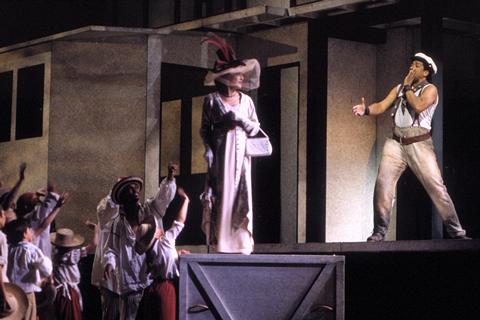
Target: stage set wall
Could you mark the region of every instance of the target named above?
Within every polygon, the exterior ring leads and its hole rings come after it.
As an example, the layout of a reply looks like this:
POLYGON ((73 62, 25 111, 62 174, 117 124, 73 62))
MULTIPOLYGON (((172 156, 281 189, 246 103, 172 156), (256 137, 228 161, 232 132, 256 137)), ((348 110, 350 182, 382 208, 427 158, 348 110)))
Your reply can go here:
POLYGON ((138 43, 55 42, 53 46, 52 93, 51 125, 49 151, 49 176, 57 180, 60 188, 71 191, 72 199, 58 219, 58 225, 76 226, 77 232, 85 218, 95 218, 95 204, 103 197, 107 195, 117 177, 133 175, 145 177, 146 103, 147 82, 146 74, 147 52, 145 39, 138 43))
POLYGON ((96 205, 102 197, 106 196, 118 177, 136 175, 145 179, 145 194, 152 197, 158 186, 158 159, 153 166, 149 160, 150 151, 156 147, 151 142, 152 131, 157 127, 154 141, 158 141, 158 123, 154 123, 155 113, 150 106, 159 103, 159 64, 155 62, 162 52, 150 53, 158 48, 154 37, 141 36, 95 41, 57 41, 0 55, 2 66, 18 66, 17 61, 27 64, 45 63, 45 75, 44 131, 41 137, 0 143, 1 176, 6 185, 12 185, 17 178, 18 164, 22 161, 27 162, 26 178, 19 193, 46 187, 48 178, 54 180, 59 191, 70 192, 70 200, 56 219, 56 227, 67 227, 91 237, 83 223, 87 218, 96 222, 96 205), (157 75, 152 74, 151 70, 157 70, 157 75), (146 166, 151 174, 145 174, 146 166))
MULTIPOLYGON (((58 226, 67 226, 86 234, 82 222, 88 218, 94 220, 97 202, 106 195, 118 176, 136 175, 145 179, 145 196, 154 196, 160 177, 160 130, 161 63, 170 63, 210 69, 215 58, 213 50, 198 46, 203 34, 186 34, 178 33, 166 36, 117 37, 100 41, 53 41, 46 44, 0 54, 0 64, 4 69, 13 64, 45 62, 45 81, 44 130, 42 137, 0 143, 0 169, 2 180, 7 184, 13 184, 16 178, 18 164, 21 160, 28 162, 27 178, 20 192, 45 186, 48 178, 56 179, 59 190, 71 191, 72 198, 57 219, 58 226)), ((325 241, 330 242, 364 241, 371 231, 373 223, 372 203, 374 183, 381 149, 391 127, 389 114, 380 117, 357 118, 352 115, 351 107, 365 97, 367 104, 382 99, 394 85, 402 80, 408 65, 408 61, 419 40, 413 28, 399 28, 387 31, 387 43, 376 45, 330 38, 328 42, 328 77, 326 154, 325 241)), ((228 39, 241 57, 257 57, 264 67, 294 64, 299 69, 285 71, 282 76, 281 196, 282 200, 281 225, 281 243, 302 243, 306 241, 306 206, 307 118, 308 28, 306 22, 254 33, 248 36, 233 36, 228 39), (294 47, 297 51, 284 54, 275 53, 275 44, 294 47), (262 39, 272 45, 272 52, 257 50, 258 39, 262 39)), ((395 239, 395 217, 387 239, 395 239)))
MULTIPOLYGON (((0 55, 0 72, 4 72, 13 71, 12 92, 12 101, 14 104, 12 107, 10 136, 15 138, 16 120, 16 80, 18 76, 18 69, 32 66, 40 64, 44 64, 45 79, 44 80, 44 92, 42 130, 42 135, 39 137, 17 140, 12 140, 9 142, 0 142, 0 180, 7 186, 13 186, 18 179, 19 170, 19 166, 22 161, 28 163, 27 175, 22 187, 21 191, 32 190, 36 190, 45 186, 48 176, 49 123, 50 107, 51 57, 51 45, 43 45, 32 48, 5 53, 0 55)), ((0 115, 3 117, 7 115, 0 115)))
MULTIPOLYGON (((326 242, 364 241, 373 229, 373 191, 381 153, 386 138, 391 136, 391 123, 390 111, 378 117, 355 118, 350 110, 352 106, 361 102, 363 96, 367 105, 382 100, 394 86, 402 81, 408 67, 409 59, 413 52, 414 32, 406 27, 387 31, 387 40, 385 44, 376 45, 337 39, 329 39, 328 68, 327 152, 326 213, 326 242)), ((387 240, 394 240, 396 236, 396 211, 394 206, 390 229, 387 235, 387 240)))

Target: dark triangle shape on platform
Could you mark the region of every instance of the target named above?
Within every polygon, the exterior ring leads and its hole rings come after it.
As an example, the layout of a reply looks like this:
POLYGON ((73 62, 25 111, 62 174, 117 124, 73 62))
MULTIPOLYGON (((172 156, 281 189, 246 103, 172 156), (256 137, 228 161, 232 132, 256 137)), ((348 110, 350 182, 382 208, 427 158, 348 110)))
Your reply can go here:
POLYGON ((300 306, 304 306, 301 302, 307 295, 322 271, 323 265, 311 266, 291 264, 281 265, 273 267, 269 264, 262 265, 258 264, 240 266, 236 265, 229 266, 213 264, 197 264, 191 268, 214 307, 222 319, 273 319, 278 320, 296 313, 296 309, 300 306), (265 268, 265 272, 259 272, 262 268, 265 268), (241 304, 237 298, 241 296, 241 304))

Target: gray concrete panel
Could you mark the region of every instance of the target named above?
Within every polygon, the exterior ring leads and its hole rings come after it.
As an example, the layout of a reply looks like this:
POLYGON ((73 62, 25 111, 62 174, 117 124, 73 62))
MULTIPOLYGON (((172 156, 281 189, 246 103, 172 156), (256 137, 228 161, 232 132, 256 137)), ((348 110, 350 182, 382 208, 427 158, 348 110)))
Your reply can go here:
POLYGON ((180 319, 276 319, 307 319, 324 312, 325 319, 344 319, 344 284, 343 280, 344 268, 344 256, 335 256, 255 255, 226 255, 212 254, 208 255, 192 254, 180 257, 180 272, 179 315, 180 319))
POLYGON ((71 192, 72 198, 62 211, 57 220, 57 227, 62 226, 72 228, 77 232, 86 233, 83 222, 86 218, 95 219, 95 211, 97 202, 108 193, 117 177, 134 175, 145 178, 145 136, 147 61, 147 51, 146 44, 82 42, 57 42, 53 44, 52 63, 52 79, 48 176, 58 181, 60 187, 71 192))

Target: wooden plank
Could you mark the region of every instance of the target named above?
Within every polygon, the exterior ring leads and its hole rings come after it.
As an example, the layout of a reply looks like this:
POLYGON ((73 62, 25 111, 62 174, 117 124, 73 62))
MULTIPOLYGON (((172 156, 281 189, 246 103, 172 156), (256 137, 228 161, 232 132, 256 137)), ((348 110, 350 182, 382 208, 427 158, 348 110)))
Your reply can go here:
POLYGON ((295 16, 309 14, 316 12, 324 11, 342 7, 350 6, 356 4, 371 2, 371 0, 322 0, 324 1, 319 1, 296 6, 289 9, 289 16, 295 16))
POLYGON ((177 24, 158 29, 160 30, 172 32, 173 31, 180 31, 193 30, 201 28, 210 27, 218 25, 219 26, 225 23, 229 23, 232 24, 236 22, 241 24, 242 21, 251 21, 257 19, 257 22, 264 22, 276 19, 282 17, 286 17, 288 13, 287 9, 263 5, 260 5, 249 8, 225 13, 209 17, 198 19, 177 24))
POLYGON ((158 29, 144 28, 109 27, 107 26, 87 26, 85 27, 79 28, 32 40, 1 48, 0 49, 0 53, 2 53, 15 50, 48 42, 60 40, 66 40, 85 39, 103 37, 135 36, 138 35, 158 35, 167 34, 158 29))

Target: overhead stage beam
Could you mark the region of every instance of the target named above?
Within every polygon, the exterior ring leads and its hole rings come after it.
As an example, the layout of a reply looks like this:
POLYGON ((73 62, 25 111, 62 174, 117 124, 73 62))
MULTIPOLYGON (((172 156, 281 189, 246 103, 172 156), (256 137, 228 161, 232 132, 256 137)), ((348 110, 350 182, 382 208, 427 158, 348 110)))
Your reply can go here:
POLYGON ((159 29, 167 32, 184 31, 193 30, 203 28, 209 28, 220 29, 230 31, 237 31, 237 29, 246 27, 250 25, 261 24, 275 24, 275 20, 287 17, 288 13, 287 9, 263 5, 253 7, 204 18, 185 22, 161 28, 159 29))

